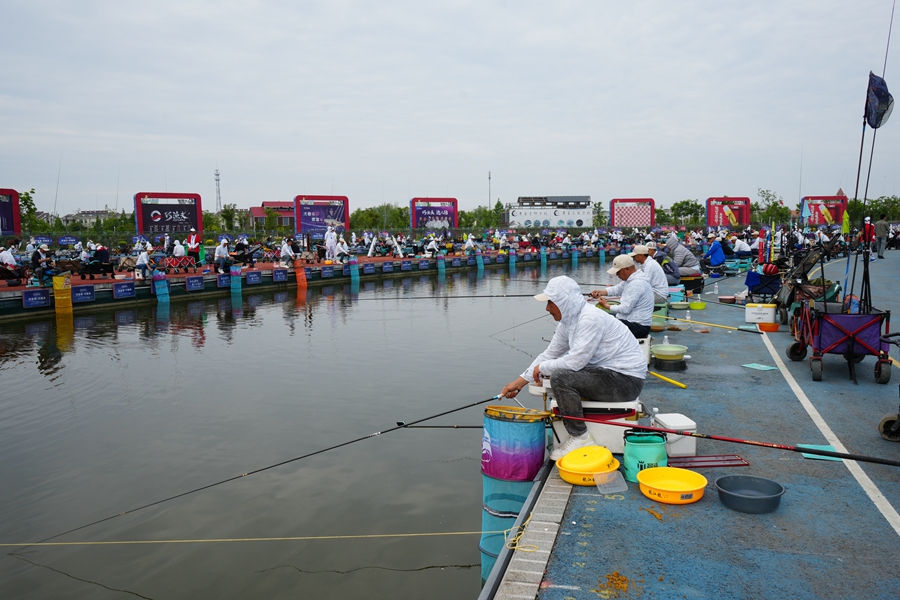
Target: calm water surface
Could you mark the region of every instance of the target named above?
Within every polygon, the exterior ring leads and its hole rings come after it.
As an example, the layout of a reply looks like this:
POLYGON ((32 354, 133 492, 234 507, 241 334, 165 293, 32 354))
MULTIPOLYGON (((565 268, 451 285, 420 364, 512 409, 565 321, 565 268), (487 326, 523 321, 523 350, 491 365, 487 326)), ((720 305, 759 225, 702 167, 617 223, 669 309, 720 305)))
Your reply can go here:
MULTIPOLYGON (((140 308, 77 315, 71 320, 29 321, 0 325, 0 544, 39 540, 173 495, 437 413, 488 398, 524 369, 553 333, 553 323, 540 304, 528 298, 402 300, 410 296, 455 296, 538 293, 547 277, 567 273, 583 283, 605 281, 595 261, 579 267, 520 268, 513 278, 503 269, 451 274, 444 279, 418 275, 363 284, 356 295, 345 285, 311 288, 299 297, 295 289, 140 308)), ((480 429, 409 429, 378 436, 95 525, 56 539, 68 542, 139 540, 221 540, 307 536, 308 540, 5 548, 0 559, 0 598, 474 598, 480 590, 479 535, 361 537, 382 534, 477 532, 481 525, 480 429)), ((482 406, 430 421, 428 425, 481 425, 482 406)))

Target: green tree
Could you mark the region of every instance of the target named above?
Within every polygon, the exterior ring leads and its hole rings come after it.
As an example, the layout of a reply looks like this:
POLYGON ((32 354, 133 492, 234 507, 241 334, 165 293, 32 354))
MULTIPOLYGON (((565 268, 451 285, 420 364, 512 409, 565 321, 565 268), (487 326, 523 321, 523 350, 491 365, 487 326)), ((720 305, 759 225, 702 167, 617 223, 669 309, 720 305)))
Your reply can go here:
POLYGON ((36 216, 37 211, 34 199, 35 189, 33 187, 28 191, 19 193, 20 218, 21 226, 23 233, 35 233, 49 230, 49 226, 47 223, 36 216))
POLYGON ((217 214, 207 211, 202 211, 202 220, 204 233, 218 233, 220 230, 220 222, 217 214))
POLYGON ((773 222, 777 224, 787 224, 791 218, 791 212, 789 208, 785 206, 782 197, 771 191, 766 189, 758 188, 758 195, 762 202, 762 210, 760 214, 761 219, 764 224, 769 224, 773 222))
POLYGON ((705 214, 705 209, 698 199, 686 199, 673 204, 669 210, 672 220, 682 225, 698 225, 702 224, 705 214))
POLYGON ((655 208, 655 222, 657 226, 668 225, 672 224, 673 220, 671 216, 667 210, 661 207, 655 208))
POLYGON ((592 223, 594 227, 600 227, 606 225, 608 222, 607 215, 603 205, 601 202, 595 202, 592 207, 593 218, 592 219, 592 223))
POLYGON ((236 228, 234 227, 237 208, 235 204, 225 204, 220 212, 220 216, 226 231, 232 231, 236 228))
POLYGON ((57 215, 54 220, 51 228, 51 232, 55 234, 66 232, 66 228, 60 217, 57 215))

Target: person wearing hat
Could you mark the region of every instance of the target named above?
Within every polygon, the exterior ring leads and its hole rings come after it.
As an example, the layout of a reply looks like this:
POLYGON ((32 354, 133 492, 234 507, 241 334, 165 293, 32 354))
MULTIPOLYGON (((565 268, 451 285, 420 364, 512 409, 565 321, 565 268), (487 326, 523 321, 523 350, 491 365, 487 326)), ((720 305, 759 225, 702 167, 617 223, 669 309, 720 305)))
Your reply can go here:
POLYGON ((188 236, 186 240, 186 254, 193 259, 195 267, 200 265, 200 255, 199 257, 200 249, 201 239, 195 228, 191 228, 188 236))
POLYGON ((644 271, 639 270, 631 255, 619 255, 613 260, 612 267, 607 272, 621 280, 618 284, 610 286, 605 289, 592 291, 591 296, 598 299, 598 304, 609 311, 628 328, 635 337, 641 339, 649 336, 654 308, 654 292, 644 271), (604 296, 620 296, 620 301, 618 305, 610 305, 604 296))
POLYGON ((633 250, 628 256, 632 257, 634 262, 645 275, 653 291, 654 299, 655 303, 666 303, 668 300, 668 290, 669 284, 665 273, 659 263, 649 257, 649 248, 645 245, 636 245, 633 250))
POLYGON ((217 269, 217 273, 221 274, 225 273, 225 268, 230 265, 231 260, 228 245, 229 247, 229 241, 227 237, 224 237, 216 248, 214 256, 214 262, 217 269))
POLYGON ((334 227, 329 226, 324 236, 325 250, 325 260, 334 260, 336 257, 337 239, 337 235, 335 232, 334 227))
POLYGON ((426 258, 431 258, 435 256, 440 253, 440 249, 437 242, 433 236, 432 236, 428 244, 425 249, 425 254, 426 258))
MULTIPOLYGON (((518 378, 505 386, 499 395, 512 399, 527 385, 548 376, 552 377, 553 390, 562 416, 583 418, 582 397, 595 401, 614 402, 628 402, 636 400, 642 390, 647 371, 647 360, 637 341, 621 321, 587 303, 577 283, 569 277, 559 276, 550 280, 542 293, 534 296, 537 301, 546 302, 546 309, 558 324, 549 345, 518 378)), ((564 426, 571 437, 549 455, 551 460, 558 460, 573 450, 595 444, 582 421, 564 419, 564 426)))
POLYGON ((725 260, 725 255, 721 244, 715 234, 709 233, 708 238, 711 243, 709 250, 704 255, 700 262, 702 266, 711 267, 717 267, 723 264, 725 260))
POLYGON ((335 255, 336 259, 342 263, 349 261, 350 253, 350 249, 342 235, 340 236, 335 250, 335 255))
POLYGON ((869 260, 872 261, 877 260, 877 256, 872 250, 872 246, 875 240, 875 227, 872 225, 870 216, 865 216, 863 228, 859 234, 859 239, 863 244, 864 251, 868 252, 870 256, 869 260))
POLYGON ((32 271, 39 283, 40 287, 44 287, 44 279, 54 274, 53 264, 53 260, 49 252, 49 248, 46 244, 42 244, 32 253, 31 262, 32 271))

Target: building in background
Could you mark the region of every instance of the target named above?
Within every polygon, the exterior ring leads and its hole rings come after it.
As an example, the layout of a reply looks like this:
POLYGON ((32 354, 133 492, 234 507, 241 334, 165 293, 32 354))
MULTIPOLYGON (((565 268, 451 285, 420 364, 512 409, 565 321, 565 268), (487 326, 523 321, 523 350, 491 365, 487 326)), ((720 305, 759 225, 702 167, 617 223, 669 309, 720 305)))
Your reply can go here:
POLYGON ((276 227, 286 227, 292 230, 295 228, 295 203, 291 201, 282 202, 278 201, 264 201, 261 206, 249 208, 253 229, 265 229, 267 216, 266 209, 270 209, 278 213, 276 227))
POLYGON ((510 227, 539 228, 589 228, 593 226, 593 208, 590 196, 548 196, 544 197, 519 197, 516 205, 511 205, 506 212, 504 224, 510 227))
POLYGON ((99 220, 105 220, 111 218, 115 218, 118 216, 115 212, 107 209, 95 210, 80 211, 62 216, 61 220, 66 227, 70 226, 77 223, 84 227, 91 227, 99 220))

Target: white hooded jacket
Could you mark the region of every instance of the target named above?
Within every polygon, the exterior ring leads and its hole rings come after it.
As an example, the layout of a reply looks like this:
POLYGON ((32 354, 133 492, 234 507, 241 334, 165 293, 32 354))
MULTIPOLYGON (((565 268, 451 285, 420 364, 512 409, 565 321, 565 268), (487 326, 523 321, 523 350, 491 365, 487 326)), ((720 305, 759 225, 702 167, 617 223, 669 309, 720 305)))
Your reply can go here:
POLYGON ((579 371, 586 368, 603 368, 642 379, 646 378, 647 360, 636 339, 625 325, 614 317, 588 304, 575 281, 565 275, 550 280, 543 293, 560 309, 561 319, 546 350, 536 358, 521 376, 529 382, 533 382, 533 368, 540 364, 540 373, 550 376, 560 370, 579 371))

